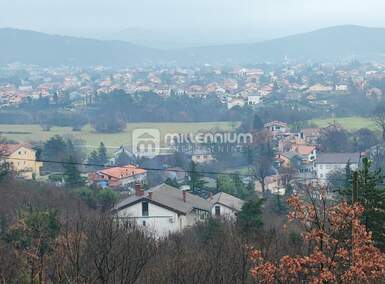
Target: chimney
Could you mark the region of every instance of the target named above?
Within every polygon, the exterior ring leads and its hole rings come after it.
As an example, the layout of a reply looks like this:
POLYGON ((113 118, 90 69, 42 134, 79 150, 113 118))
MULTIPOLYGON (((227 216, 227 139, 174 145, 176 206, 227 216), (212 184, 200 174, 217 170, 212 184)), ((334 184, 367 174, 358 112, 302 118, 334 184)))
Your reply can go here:
POLYGON ((153 192, 148 192, 148 195, 149 199, 152 199, 152 196, 153 192))
POLYGON ((186 202, 186 192, 184 189, 182 192, 183 200, 183 202, 186 202))
POLYGON ((141 185, 138 181, 135 185, 135 195, 138 196, 142 196, 144 195, 144 191, 141 189, 141 185))

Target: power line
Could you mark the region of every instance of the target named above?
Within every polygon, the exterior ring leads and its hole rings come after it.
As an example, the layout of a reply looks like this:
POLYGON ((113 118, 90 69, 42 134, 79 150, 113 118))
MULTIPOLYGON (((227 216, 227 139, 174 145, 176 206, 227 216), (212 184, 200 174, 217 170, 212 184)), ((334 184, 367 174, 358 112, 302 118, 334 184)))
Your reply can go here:
MULTIPOLYGON (((227 172, 205 171, 199 171, 172 169, 155 168, 143 167, 139 168, 149 171, 160 171, 169 172, 192 173, 197 173, 211 175, 224 175, 231 176, 246 177, 250 177, 254 178, 256 176, 252 174, 231 173, 227 172)), ((106 168, 106 165, 101 164, 89 163, 85 163, 73 161, 74 162, 68 161, 60 161, 40 159, 38 160, 23 158, 12 158, 5 156, 0 156, 0 158, 11 160, 25 161, 34 162, 38 162, 58 164, 76 165, 81 166, 98 167, 102 167, 106 168)), ((346 179, 340 178, 342 179, 331 178, 333 179, 312 177, 306 178, 294 178, 291 180, 298 181, 308 181, 312 180, 325 181, 346 181, 346 179)), ((127 167, 126 165, 122 168, 127 167)))
MULTIPOLYGON (((205 171, 197 171, 187 170, 171 169, 155 168, 143 167, 139 167, 142 169, 149 171, 166 171, 171 172, 192 173, 198 173, 212 175, 230 175, 235 176, 254 177, 254 175, 249 174, 242 174, 225 172, 205 171)), ((50 163, 59 164, 76 165, 80 166, 99 167, 106 167, 106 165, 90 163, 75 162, 67 161, 62 161, 48 160, 40 159, 38 160, 22 158, 10 158, 6 156, 0 156, 0 158, 11 160, 25 161, 36 162, 50 163)))

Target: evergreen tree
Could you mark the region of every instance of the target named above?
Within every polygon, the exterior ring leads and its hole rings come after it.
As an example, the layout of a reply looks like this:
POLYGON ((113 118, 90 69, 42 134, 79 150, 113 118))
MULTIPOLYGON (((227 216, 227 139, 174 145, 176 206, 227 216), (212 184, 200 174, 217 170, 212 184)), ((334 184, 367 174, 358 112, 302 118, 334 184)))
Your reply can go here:
POLYGON ((246 233, 255 233, 262 225, 262 211, 261 206, 262 208, 263 201, 262 199, 258 199, 256 200, 251 200, 247 202, 243 205, 241 210, 238 214, 237 219, 237 224, 242 231, 246 233))
POLYGON ((80 174, 80 172, 77 167, 75 163, 75 161, 71 155, 66 164, 64 164, 64 173, 65 181, 68 186, 76 187, 77 186, 82 186, 84 183, 84 181, 80 174))
POLYGON ((253 120, 253 129, 258 130, 258 131, 263 129, 264 127, 264 125, 260 117, 256 114, 255 113, 253 120))
POLYGON ((100 208, 105 211, 106 210, 110 210, 114 205, 118 199, 118 193, 117 193, 112 190, 107 188, 108 189, 103 189, 97 192, 96 197, 97 203, 100 208))
POLYGON ((1 182, 5 180, 9 177, 11 173, 11 169, 9 163, 3 160, 0 160, 0 182, 1 182))
MULTIPOLYGON (((45 160, 60 162, 64 161, 68 159, 67 150, 67 146, 65 140, 60 135, 56 135, 54 136, 44 143, 42 154, 42 158, 45 160)), ((62 165, 61 165, 57 163, 44 163, 44 167, 48 170, 54 171, 58 171, 62 170, 62 165)))
POLYGON ((175 179, 167 178, 164 183, 171 186, 178 188, 179 186, 177 180, 174 178, 175 179))
POLYGON ((88 158, 88 163, 90 164, 99 165, 98 152, 95 150, 91 151, 91 152, 88 158))
POLYGON ((363 217, 363 223, 366 227, 366 229, 372 232, 374 241, 378 247, 385 249, 385 189, 382 185, 384 178, 380 169, 373 171, 371 169, 372 162, 367 158, 363 158, 362 162, 363 162, 362 168, 353 173, 351 177, 352 185, 343 191, 345 198, 351 201, 358 202, 365 207, 365 211, 363 217))
POLYGON ((351 180, 352 174, 351 165, 350 161, 348 161, 345 167, 345 188, 347 188, 351 187, 351 180))
POLYGON ((201 190, 202 189, 206 182, 203 180, 202 179, 202 175, 197 170, 196 163, 192 162, 190 174, 190 183, 189 181, 190 188, 193 193, 195 193, 201 190))
POLYGON ((130 159, 131 160, 129 155, 124 151, 123 151, 119 153, 115 160, 115 165, 118 166, 126 166, 130 163, 130 159))
POLYGON ((103 142, 101 142, 98 148, 98 164, 104 165, 107 164, 108 160, 107 154, 107 150, 103 142))

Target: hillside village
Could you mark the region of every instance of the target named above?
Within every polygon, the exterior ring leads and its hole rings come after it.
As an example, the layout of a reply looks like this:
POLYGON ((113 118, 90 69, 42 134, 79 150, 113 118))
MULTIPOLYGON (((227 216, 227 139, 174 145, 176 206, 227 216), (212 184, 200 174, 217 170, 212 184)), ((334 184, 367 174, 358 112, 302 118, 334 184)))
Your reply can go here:
POLYGON ((305 185, 329 188, 328 198, 335 200, 334 192, 346 183, 351 172, 361 168, 363 158, 368 157, 377 169, 384 166, 385 148, 379 133, 385 133, 384 109, 379 109, 385 89, 385 65, 354 62, 347 64, 294 64, 285 62, 280 65, 265 65, 231 68, 204 66, 197 68, 135 68, 119 70, 102 67, 88 68, 44 68, 14 64, 3 66, 0 71, 0 123, 37 123, 50 138, 39 141, 16 140, 27 131, 4 131, 1 146, 2 159, 17 179, 31 180, 62 188, 79 188, 81 199, 106 191, 114 201, 113 211, 119 219, 162 236, 175 232, 181 232, 195 224, 207 220, 208 216, 226 216, 235 221, 244 203, 255 199, 279 200, 302 192, 305 185), (154 137, 145 133, 140 144, 135 145, 133 141, 118 140, 120 148, 105 145, 102 137, 122 132, 133 121, 182 121, 232 121, 235 125, 226 131, 218 128, 195 130, 190 133, 162 133, 156 154, 149 156, 137 151, 141 147, 155 147, 154 137), (323 127, 313 124, 311 119, 328 118, 357 115, 372 121, 376 128, 346 129, 335 120, 323 127), (87 123, 101 141, 92 141, 95 147, 71 136, 71 132, 80 134, 87 123), (51 134, 51 127, 71 126, 73 130, 63 136, 51 134), (219 136, 228 140, 213 141, 219 136), (6 139, 9 133, 17 139, 6 139), (201 141, 203 138, 211 137, 211 141, 201 141), (230 139, 238 136, 243 139, 230 139))
MULTIPOLYGON (((363 157, 376 158, 372 155, 378 155, 381 144, 362 151, 350 152, 334 152, 324 151, 320 142, 323 136, 334 131, 344 131, 336 124, 323 128, 303 128, 296 132, 292 131, 287 123, 280 121, 272 121, 264 124, 260 130, 254 130, 254 135, 260 139, 245 145, 232 145, 243 155, 253 144, 268 143, 273 151, 271 161, 264 165, 264 160, 257 161, 257 166, 250 165, 242 170, 232 170, 231 175, 237 176, 244 187, 250 190, 247 194, 242 194, 234 188, 229 189, 220 179, 229 171, 222 167, 218 174, 212 174, 221 164, 221 156, 231 155, 231 152, 214 152, 219 149, 210 144, 170 145, 168 152, 149 158, 138 157, 132 150, 123 146, 109 155, 104 148, 105 162, 93 162, 92 155, 76 162, 83 182, 94 189, 108 189, 118 194, 118 202, 114 209, 119 217, 144 227, 151 228, 161 236, 173 232, 179 231, 195 223, 206 219, 208 215, 225 216, 234 219, 245 201, 251 196, 255 195, 261 198, 268 196, 284 196, 292 194, 302 185, 320 185, 332 188, 336 186, 332 179, 345 179, 344 174, 347 170, 352 171, 359 169, 363 157), (183 160, 184 166, 176 162, 176 157, 183 160), (262 176, 259 172, 262 164, 264 167, 262 176), (377 153, 372 152, 377 146, 377 153)), ((1 144, 2 156, 17 177, 25 179, 41 181, 59 186, 66 186, 69 182, 60 170, 51 168, 53 159, 42 159, 41 151, 29 144, 1 144)))
POLYGON ((385 77, 385 66, 380 64, 366 64, 355 66, 324 64, 286 64, 278 65, 263 65, 252 68, 239 67, 235 68, 225 68, 210 66, 189 69, 185 68, 136 68, 119 70, 103 67, 89 68, 85 69, 64 67, 60 68, 42 68, 30 65, 10 64, 0 67, 0 107, 3 108, 20 104, 26 101, 47 97, 53 104, 59 100, 70 100, 73 107, 78 107, 88 104, 96 94, 107 94, 117 90, 122 90, 129 94, 154 92, 161 97, 167 97, 175 94, 183 96, 198 97, 218 96, 228 109, 237 106, 249 105, 254 106, 262 103, 274 92, 281 91, 286 94, 284 98, 289 101, 305 100, 311 105, 322 105, 329 108, 333 108, 332 96, 342 96, 351 94, 352 88, 364 91, 367 97, 382 97, 384 90, 377 82, 385 77))

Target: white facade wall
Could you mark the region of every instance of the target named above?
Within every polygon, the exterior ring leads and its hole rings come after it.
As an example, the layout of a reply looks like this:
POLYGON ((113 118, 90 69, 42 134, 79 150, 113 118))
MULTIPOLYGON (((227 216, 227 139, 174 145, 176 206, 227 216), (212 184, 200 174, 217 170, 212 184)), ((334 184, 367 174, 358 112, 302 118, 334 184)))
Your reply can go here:
POLYGON ((236 215, 237 211, 230 208, 219 203, 214 203, 211 209, 211 212, 212 216, 217 217, 219 216, 217 215, 216 214, 216 207, 219 206, 220 210, 220 217, 222 217, 232 219, 236 219, 236 215))
POLYGON ((118 218, 123 222, 128 222, 132 224, 135 224, 139 227, 153 233, 158 237, 164 237, 171 233, 179 232, 188 227, 193 225, 201 219, 199 215, 194 212, 186 215, 180 214, 173 211, 157 205, 152 203, 149 200, 148 205, 148 216, 142 216, 142 202, 137 203, 133 205, 123 209, 118 212, 118 218))
POLYGON ((247 98, 249 106, 250 105, 256 105, 261 103, 261 96, 248 96, 247 98))
POLYGON ((192 155, 192 161, 195 163, 202 164, 206 163, 210 163, 210 162, 214 161, 214 157, 209 153, 205 154, 196 154, 192 155))
POLYGON ((128 177, 121 180, 121 185, 123 186, 132 185, 132 189, 136 182, 144 183, 146 181, 147 177, 147 173, 142 173, 144 174, 137 174, 133 176, 128 177))
MULTIPOLYGON (((322 179, 323 179, 327 178, 330 173, 334 171, 340 170, 344 170, 346 166, 346 164, 323 164, 317 163, 316 166, 316 172, 317 178, 322 179)), ((357 170, 358 166, 358 164, 356 163, 350 165, 351 170, 357 170)))

